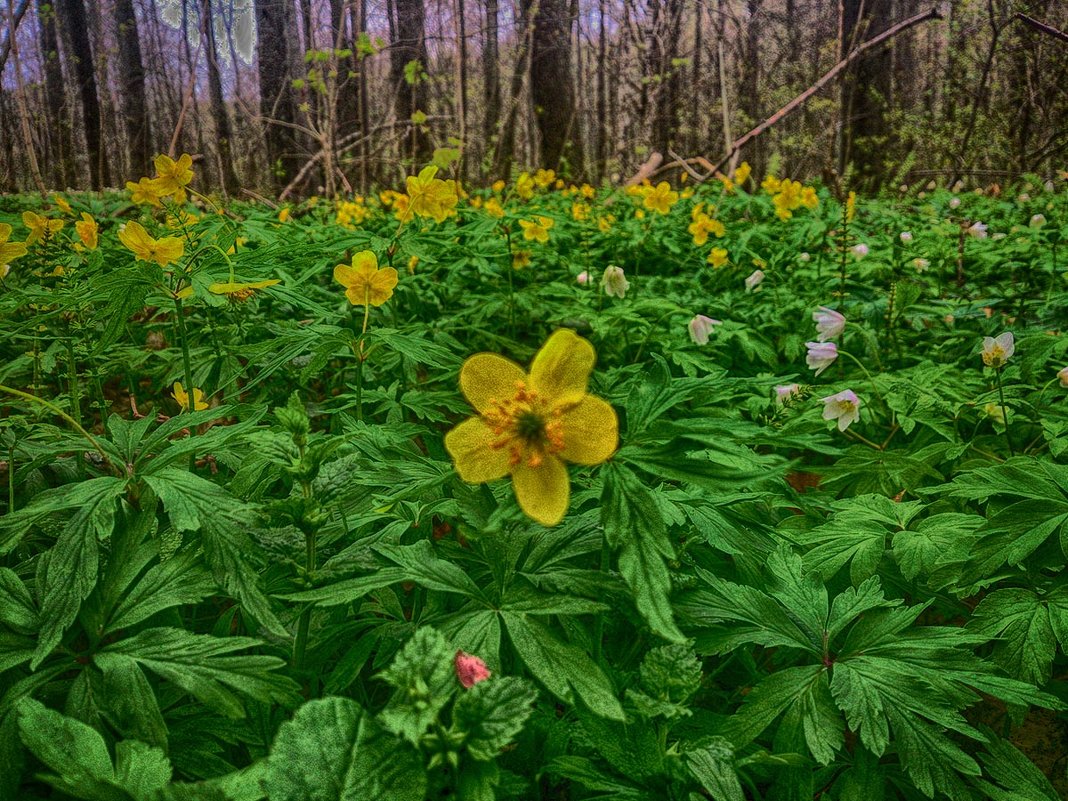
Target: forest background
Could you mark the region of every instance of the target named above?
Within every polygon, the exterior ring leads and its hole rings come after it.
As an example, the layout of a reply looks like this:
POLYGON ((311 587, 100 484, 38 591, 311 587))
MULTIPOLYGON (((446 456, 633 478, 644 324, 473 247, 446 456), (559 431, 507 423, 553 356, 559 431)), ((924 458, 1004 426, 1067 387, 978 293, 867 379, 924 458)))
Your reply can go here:
POLYGON ((749 161, 758 176, 774 169, 801 179, 847 173, 852 187, 869 190, 931 181, 990 185, 1027 171, 1052 176, 1068 152, 1068 45, 1026 21, 1024 14, 1062 31, 1068 28, 1068 3, 1047 0, 504 0, 0 0, 0 191, 122 187, 127 179, 150 173, 153 153, 201 153, 197 174, 206 185, 233 197, 357 193, 397 184, 403 175, 436 158, 464 182, 486 183, 518 169, 553 168, 569 179, 617 182, 633 177, 658 152, 666 164, 683 157, 699 175, 726 154, 749 161), (813 84, 856 48, 907 20, 914 22, 863 54, 789 115, 738 149, 732 143, 813 84))

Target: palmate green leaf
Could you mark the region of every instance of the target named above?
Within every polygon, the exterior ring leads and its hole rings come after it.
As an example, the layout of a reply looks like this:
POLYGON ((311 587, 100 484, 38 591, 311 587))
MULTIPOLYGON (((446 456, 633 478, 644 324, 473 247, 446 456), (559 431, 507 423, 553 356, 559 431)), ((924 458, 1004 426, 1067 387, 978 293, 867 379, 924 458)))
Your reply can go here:
POLYGON ((117 662, 136 663, 172 682, 196 698, 224 715, 236 718, 245 716, 237 693, 265 703, 288 704, 296 700, 298 687, 292 680, 275 672, 286 663, 274 656, 235 653, 260 646, 260 641, 245 637, 220 638, 172 628, 153 628, 106 646, 93 656, 94 662, 105 671, 117 662))
POLYGON ((623 710, 609 679, 585 651, 576 645, 559 639, 548 626, 525 614, 502 611, 501 616, 513 645, 529 670, 554 696, 567 703, 574 703, 576 695, 593 713, 615 720, 624 720, 623 710))
POLYGON ((976 608, 968 625, 968 630, 990 638, 999 638, 994 650, 994 658, 1012 677, 1040 686, 1049 681, 1058 643, 1063 651, 1068 651, 1068 587, 1063 585, 1050 592, 1041 594, 1029 589, 1019 588, 1007 588, 998 590, 985 597, 976 608))
POLYGON ((270 603, 260 586, 260 578, 252 566, 256 549, 248 535, 240 526, 250 524, 251 513, 244 504, 218 485, 187 471, 174 467, 167 467, 157 473, 141 477, 162 502, 174 528, 179 531, 198 531, 205 557, 218 583, 239 600, 247 613, 278 637, 288 637, 289 633, 271 610, 270 603))
POLYGON ((844 726, 829 690, 828 669, 822 665, 808 665, 783 669, 772 674, 759 683, 747 697, 741 709, 726 722, 722 734, 739 748, 749 744, 784 713, 790 718, 789 725, 800 729, 805 742, 815 758, 823 764, 828 764, 844 743, 844 726))
POLYGON ((424 540, 409 546, 393 545, 378 545, 374 550, 398 566, 405 578, 429 589, 460 594, 477 599, 485 599, 484 594, 477 584, 457 565, 434 555, 433 548, 428 541, 424 540))
POLYGON ((974 533, 984 522, 982 517, 977 515, 954 513, 943 513, 933 515, 920 521, 915 528, 896 532, 893 536, 892 545, 893 555, 905 579, 913 580, 922 575, 930 575, 944 562, 965 558, 974 533))
POLYGON ((31 668, 35 670, 60 642, 64 632, 76 618, 82 603, 97 585, 99 561, 99 538, 110 535, 114 520, 118 497, 124 490, 124 484, 117 479, 94 479, 98 482, 93 493, 68 521, 48 556, 39 584, 41 626, 31 668))
POLYGON ((519 677, 506 676, 485 680, 477 683, 461 695, 452 709, 453 730, 465 733, 464 743, 467 753, 476 760, 492 760, 520 732, 531 713, 533 704, 537 697, 537 692, 531 683, 519 677))
POLYGON ((24 634, 29 634, 35 631, 38 625, 39 617, 33 598, 28 589, 15 572, 5 567, 0 567, 0 623, 24 634))
POLYGON ((115 746, 116 759, 114 766, 103 738, 98 732, 81 722, 49 709, 33 699, 25 698, 18 705, 19 727, 23 743, 42 762, 55 773, 41 777, 59 791, 86 801, 150 801, 170 782, 172 770, 164 751, 137 741, 123 740, 115 746))
POLYGON ((546 772, 573 782, 592 793, 600 793, 589 797, 598 801, 652 801, 656 796, 640 788, 620 777, 612 775, 600 768, 594 760, 579 756, 558 756, 546 766, 546 772))
POLYGON ((299 709, 293 719, 280 727, 272 747, 263 784, 271 801, 361 801, 373 799, 388 799, 392 801, 424 801, 427 788, 426 775, 418 752, 386 731, 353 700, 331 697, 308 702, 299 709))
POLYGON ((684 639, 675 622, 670 600, 671 578, 664 559, 674 559, 674 551, 668 538, 665 524, 652 494, 631 470, 613 462, 603 470, 604 482, 601 517, 608 542, 619 551, 619 570, 634 595, 635 603, 652 630, 661 637, 678 643, 684 639))

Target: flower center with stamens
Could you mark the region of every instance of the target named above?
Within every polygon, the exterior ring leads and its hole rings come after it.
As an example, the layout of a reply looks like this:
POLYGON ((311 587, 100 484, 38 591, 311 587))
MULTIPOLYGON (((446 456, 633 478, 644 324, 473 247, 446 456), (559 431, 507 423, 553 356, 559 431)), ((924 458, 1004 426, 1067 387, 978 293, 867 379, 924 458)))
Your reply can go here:
POLYGON ((560 410, 551 408, 550 404, 534 390, 528 389, 525 382, 517 380, 515 394, 510 398, 502 400, 494 398, 490 399, 491 408, 482 415, 492 430, 495 438, 491 445, 495 449, 508 449, 510 466, 515 467, 524 461, 531 469, 543 464, 546 455, 559 453, 564 447, 560 410))

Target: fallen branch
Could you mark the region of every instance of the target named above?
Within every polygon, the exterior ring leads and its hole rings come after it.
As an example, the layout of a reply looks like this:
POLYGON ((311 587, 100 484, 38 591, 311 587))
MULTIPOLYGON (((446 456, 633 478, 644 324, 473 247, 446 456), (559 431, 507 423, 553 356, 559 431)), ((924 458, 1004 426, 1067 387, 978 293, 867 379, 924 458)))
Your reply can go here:
POLYGON ((1068 42, 1068 34, 1022 13, 1016 12, 1015 18, 1036 29, 1062 41, 1068 42))
MULTIPOLYGON (((728 151, 699 181, 705 181, 712 177, 746 144, 795 111, 840 74, 863 54, 907 29, 927 21, 944 19, 938 10, 933 9, 904 20, 855 48, 811 86, 754 128, 734 141, 728 151)), ((649 164, 648 161, 627 184, 635 183, 673 166, 682 166, 673 163, 654 169, 650 172, 643 174, 649 164)))

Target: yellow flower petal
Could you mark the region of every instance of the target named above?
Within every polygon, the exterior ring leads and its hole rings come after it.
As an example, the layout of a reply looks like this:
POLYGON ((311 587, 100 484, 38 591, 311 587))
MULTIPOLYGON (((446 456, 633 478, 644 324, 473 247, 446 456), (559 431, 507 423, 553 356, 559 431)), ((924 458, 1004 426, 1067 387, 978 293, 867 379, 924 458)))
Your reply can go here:
POLYGON ((398 282, 398 272, 393 268, 387 267, 375 271, 369 280, 370 286, 369 300, 372 306, 380 306, 390 298, 398 282))
POLYGON ((609 458, 615 451, 618 445, 618 421, 616 413, 612 406, 599 397, 587 395, 576 405, 562 413, 561 419, 564 442, 564 447, 559 456, 567 462, 588 465, 598 464, 609 458))
POLYGON ((527 377, 525 372, 519 365, 504 357, 490 353, 480 353, 468 358, 461 369, 459 380, 461 391, 474 408, 481 413, 491 409, 491 399, 502 401, 514 397, 516 390, 516 383, 526 381, 527 377))
POLYGON ((483 483, 501 478, 508 474, 510 470, 508 449, 502 448, 493 448, 494 433, 481 418, 473 417, 461 423, 446 434, 444 442, 447 450, 452 459, 461 478, 470 483, 483 483))
POLYGON ((588 378, 596 360, 593 345, 569 329, 560 329, 552 334, 535 356, 531 366, 530 379, 533 388, 556 406, 577 404, 586 393, 588 378))
POLYGON ((561 460, 553 456, 548 456, 536 467, 531 467, 525 462, 521 462, 515 469, 513 476, 513 485, 517 500, 524 513, 544 526, 553 526, 561 521, 568 508, 570 484, 567 469, 561 460))

